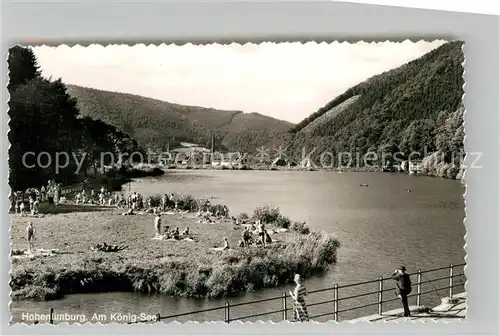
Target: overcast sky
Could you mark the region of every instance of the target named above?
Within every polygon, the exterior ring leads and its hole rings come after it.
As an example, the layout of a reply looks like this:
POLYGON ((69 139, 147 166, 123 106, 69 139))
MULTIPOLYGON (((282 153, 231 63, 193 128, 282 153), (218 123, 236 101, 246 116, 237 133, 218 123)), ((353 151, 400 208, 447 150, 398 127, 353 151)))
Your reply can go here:
POLYGON ((169 45, 151 46, 139 45, 131 47, 127 46, 49 47, 45 46, 33 48, 45 77, 61 78, 66 83, 113 91, 136 94, 175 103, 249 112, 256 112, 296 123, 300 121, 352 86, 374 75, 401 65, 420 56, 441 45, 445 41, 437 40, 433 42, 371 43, 305 43, 271 43, 238 45, 234 44, 228 46, 220 45, 194 46, 190 44, 182 46, 169 45))

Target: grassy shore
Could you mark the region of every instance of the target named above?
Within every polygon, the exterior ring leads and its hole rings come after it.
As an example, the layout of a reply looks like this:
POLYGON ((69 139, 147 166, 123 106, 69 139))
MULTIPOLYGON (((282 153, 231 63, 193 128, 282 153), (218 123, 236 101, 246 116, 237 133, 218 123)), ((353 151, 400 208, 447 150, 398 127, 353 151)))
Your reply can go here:
MULTIPOLYGON (((58 249, 57 253, 43 257, 13 257, 11 277, 12 299, 50 300, 59 298, 66 294, 95 292, 124 291, 156 292, 179 297, 220 297, 243 291, 275 286, 292 281, 294 273, 299 272, 306 276, 323 272, 336 260, 336 254, 339 243, 336 238, 324 232, 315 231, 304 235, 293 230, 272 235, 273 240, 279 241, 264 248, 255 246, 244 248, 236 247, 242 231, 241 226, 228 221, 219 221, 214 224, 198 223, 198 219, 193 213, 164 215, 162 224, 182 230, 186 227, 190 227, 190 235, 197 241, 186 241, 154 240, 153 215, 120 216, 122 210, 102 207, 66 205, 60 207, 56 213, 33 219, 36 230, 35 249, 58 249), (129 246, 125 250, 118 252, 92 252, 90 246, 102 243, 129 246), (215 251, 211 247, 221 246, 223 236, 228 238, 231 250, 215 251)), ((28 218, 12 215, 11 241, 13 250, 26 249, 25 230, 28 218)))

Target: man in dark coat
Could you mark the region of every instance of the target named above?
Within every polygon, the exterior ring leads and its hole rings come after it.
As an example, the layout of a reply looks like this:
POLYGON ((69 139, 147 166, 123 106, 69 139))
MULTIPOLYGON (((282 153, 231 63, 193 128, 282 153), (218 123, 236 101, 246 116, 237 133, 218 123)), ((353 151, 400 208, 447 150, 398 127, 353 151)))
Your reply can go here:
POLYGON ((410 312, 408 304, 408 296, 411 292, 412 288, 411 287, 411 280, 409 274, 407 274, 405 266, 401 266, 400 268, 395 271, 392 275, 392 279, 396 280, 397 289, 397 293, 401 299, 403 305, 404 311, 404 317, 410 317, 410 312))

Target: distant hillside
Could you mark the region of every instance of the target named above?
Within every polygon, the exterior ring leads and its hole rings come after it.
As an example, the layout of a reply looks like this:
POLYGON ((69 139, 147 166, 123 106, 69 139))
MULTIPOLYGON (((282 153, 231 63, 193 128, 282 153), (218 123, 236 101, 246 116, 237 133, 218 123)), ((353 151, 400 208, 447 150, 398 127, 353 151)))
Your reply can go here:
POLYGON ((300 159, 304 147, 309 152, 312 148, 316 148, 316 160, 322 152, 327 151, 335 154, 347 151, 354 153, 380 152, 391 153, 401 152, 406 155, 413 151, 433 151, 443 154, 444 159, 436 163, 438 168, 428 174, 451 177, 456 177, 458 173, 456 167, 451 168, 452 163, 456 161, 452 154, 463 149, 463 107, 461 103, 463 92, 463 64, 462 42, 455 41, 443 45, 417 59, 397 68, 373 77, 349 89, 291 129, 288 137, 283 140, 289 146, 289 155, 296 160, 300 159))
POLYGON ((170 147, 178 146, 181 141, 198 143, 210 147, 212 134, 217 148, 250 152, 254 152, 256 148, 268 142, 278 133, 286 132, 294 125, 288 122, 261 115, 257 113, 244 113, 240 111, 227 111, 208 108, 181 105, 135 95, 100 90, 72 85, 67 85, 69 94, 77 100, 82 115, 101 119, 133 137, 143 147, 166 149, 170 140, 170 147))

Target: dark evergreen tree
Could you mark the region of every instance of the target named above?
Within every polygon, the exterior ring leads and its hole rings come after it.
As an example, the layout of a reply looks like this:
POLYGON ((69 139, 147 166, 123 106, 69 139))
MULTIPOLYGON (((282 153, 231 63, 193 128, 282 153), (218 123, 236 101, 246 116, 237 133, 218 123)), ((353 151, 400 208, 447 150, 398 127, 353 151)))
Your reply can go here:
POLYGON ((28 48, 24 48, 20 46, 15 46, 9 49, 8 64, 9 75, 10 79, 7 87, 11 95, 18 85, 25 84, 40 75, 39 68, 34 52, 28 48))

